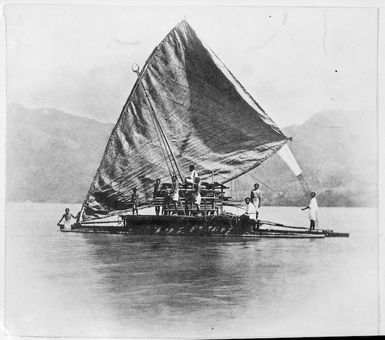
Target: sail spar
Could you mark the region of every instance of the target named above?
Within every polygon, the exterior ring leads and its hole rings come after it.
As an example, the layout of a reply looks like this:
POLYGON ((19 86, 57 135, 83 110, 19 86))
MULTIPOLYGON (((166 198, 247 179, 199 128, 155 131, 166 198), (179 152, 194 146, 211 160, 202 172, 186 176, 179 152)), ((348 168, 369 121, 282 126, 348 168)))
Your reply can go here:
POLYGON ((186 21, 182 21, 172 30, 154 50, 141 71, 108 141, 103 157, 83 205, 80 220, 89 220, 103 217, 128 208, 132 189, 136 187, 142 199, 146 200, 152 197, 153 183, 158 178, 169 181, 171 172, 170 168, 172 164, 165 160, 165 146, 159 135, 160 128, 167 137, 168 152, 173 154, 182 172, 187 172, 189 164, 195 164, 202 179, 209 178, 214 170, 217 181, 226 182, 247 172, 259 165, 286 144, 287 138, 260 106, 248 93, 214 53, 206 47, 186 21))

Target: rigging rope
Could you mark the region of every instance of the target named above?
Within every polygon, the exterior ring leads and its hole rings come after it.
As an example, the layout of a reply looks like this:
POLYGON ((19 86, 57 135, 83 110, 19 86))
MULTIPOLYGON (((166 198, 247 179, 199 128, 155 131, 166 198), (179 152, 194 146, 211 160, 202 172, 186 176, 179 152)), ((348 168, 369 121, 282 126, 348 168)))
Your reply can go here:
POLYGON ((167 160, 169 161, 172 169, 172 174, 177 176, 177 172, 183 182, 183 177, 182 177, 177 163, 169 143, 167 138, 160 123, 158 119, 155 111, 151 103, 146 89, 141 81, 141 76, 139 70, 139 65, 136 69, 132 68, 133 72, 137 74, 138 78, 138 82, 141 86, 145 94, 146 99, 150 108, 150 116, 154 124, 158 139, 160 140, 163 155, 164 157, 171 176, 171 172, 167 160), (164 152, 164 151, 167 152, 168 160, 164 152), (163 143, 163 149, 162 147, 163 143), (173 163, 174 160, 174 165, 173 163))
MULTIPOLYGON (((168 166, 167 160, 169 161, 172 169, 172 175, 176 175, 176 172, 170 157, 168 159, 164 152, 165 150, 167 154, 167 145, 165 140, 164 139, 164 134, 161 128, 160 129, 160 124, 158 120, 150 102, 146 91, 142 83, 141 82, 140 78, 138 78, 141 85, 145 94, 145 96, 150 107, 150 116, 153 122, 158 138, 163 145, 162 150, 162 152, 165 158, 167 166, 168 166)), ((170 175, 171 175, 171 171, 169 170, 170 171, 170 175)))
MULTIPOLYGON (((170 178, 174 172, 175 173, 174 169, 171 171, 170 167, 168 163, 168 159, 166 154, 165 153, 164 146, 162 146, 162 143, 163 141, 156 126, 156 123, 154 122, 154 118, 153 118, 151 113, 150 112, 150 116, 153 123, 154 124, 156 133, 159 141, 160 141, 162 154, 165 159, 166 164, 170 175, 170 178)), ((172 162, 170 162, 171 168, 172 166, 172 162)))
POLYGON ((255 176, 251 173, 248 174, 255 179, 260 183, 282 198, 291 204, 295 206, 296 206, 296 203, 286 197, 272 188, 261 180, 255 176))
POLYGON ((273 154, 268 154, 268 155, 264 157, 259 160, 253 165, 246 169, 242 168, 239 168, 243 171, 242 172, 229 178, 224 181, 221 182, 221 184, 225 184, 247 173, 256 168, 260 165, 266 160, 270 157, 281 148, 284 144, 280 144, 280 145, 268 148, 269 150, 273 150, 272 153, 273 154))
MULTIPOLYGON (((239 178, 236 178, 235 181, 235 195, 237 201, 238 199, 238 190, 239 178)), ((238 205, 237 207, 237 214, 239 214, 238 205)))
POLYGON ((160 131, 161 135, 163 138, 163 142, 166 146, 166 150, 167 152, 167 148, 171 156, 170 159, 170 163, 173 169, 173 172, 176 177, 177 173, 183 183, 183 178, 181 174, 176 160, 169 143, 167 137, 164 132, 162 126, 159 121, 155 111, 151 103, 146 90, 140 79, 141 78, 138 78, 141 85, 145 93, 146 98, 154 117, 157 126, 160 131), (176 170, 174 169, 174 164, 175 166, 176 170), (174 163, 173 165, 172 159, 174 163))

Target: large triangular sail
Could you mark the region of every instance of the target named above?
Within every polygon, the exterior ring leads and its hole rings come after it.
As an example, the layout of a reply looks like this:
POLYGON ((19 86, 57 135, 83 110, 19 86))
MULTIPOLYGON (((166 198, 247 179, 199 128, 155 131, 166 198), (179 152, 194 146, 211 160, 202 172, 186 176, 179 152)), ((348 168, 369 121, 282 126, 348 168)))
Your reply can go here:
POLYGON ((287 138, 264 111, 246 91, 214 53, 204 45, 186 21, 182 21, 171 31, 155 49, 145 64, 133 89, 111 134, 100 165, 95 176, 82 209, 80 220, 88 220, 103 217, 129 207, 132 188, 136 187, 143 200, 151 199, 154 181, 158 178, 162 180, 170 180, 170 165, 165 159, 165 147, 159 137, 159 125, 167 139, 169 148, 183 173, 187 174, 189 164, 195 164, 202 179, 209 178, 214 171, 217 181, 225 182, 246 173, 260 164, 286 144, 287 138))

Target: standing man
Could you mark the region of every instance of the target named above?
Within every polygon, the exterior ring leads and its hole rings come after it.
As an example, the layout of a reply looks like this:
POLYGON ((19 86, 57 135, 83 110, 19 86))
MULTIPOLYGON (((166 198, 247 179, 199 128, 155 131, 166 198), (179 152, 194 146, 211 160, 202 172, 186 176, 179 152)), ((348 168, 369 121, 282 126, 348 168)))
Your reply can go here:
POLYGON ((308 206, 304 208, 301 209, 304 210, 310 209, 309 210, 308 214, 310 221, 310 230, 314 230, 315 228, 316 221, 318 218, 318 206, 316 198, 316 194, 315 192, 311 192, 311 198, 310 202, 308 206))
POLYGON ((251 192, 250 197, 250 199, 253 205, 254 204, 256 211, 256 218, 258 218, 259 213, 259 209, 261 205, 262 193, 260 189, 259 188, 259 184, 257 183, 254 184, 254 188, 251 192))
POLYGON ((157 179, 154 186, 153 199, 154 199, 155 211, 156 215, 158 216, 160 212, 160 205, 156 205, 156 197, 161 196, 160 194, 161 180, 159 179, 157 179))
POLYGON ((171 200, 173 201, 175 214, 178 215, 177 206, 177 204, 179 200, 179 184, 175 175, 173 175, 172 178, 171 195, 171 200))
POLYGON ((195 171, 195 167, 194 165, 190 165, 189 168, 189 170, 191 173, 189 178, 186 178, 186 183, 189 183, 193 185, 193 187, 196 182, 196 178, 199 178, 199 176, 196 170, 195 171))
POLYGON ((133 188, 133 194, 131 196, 132 210, 132 214, 135 215, 135 211, 137 216, 138 216, 138 209, 137 207, 139 198, 137 192, 137 188, 133 188))
POLYGON ((200 215, 200 211, 201 197, 201 186, 200 179, 198 176, 195 180, 196 183, 195 184, 194 197, 195 195, 194 204, 196 205, 197 211, 197 215, 200 215))

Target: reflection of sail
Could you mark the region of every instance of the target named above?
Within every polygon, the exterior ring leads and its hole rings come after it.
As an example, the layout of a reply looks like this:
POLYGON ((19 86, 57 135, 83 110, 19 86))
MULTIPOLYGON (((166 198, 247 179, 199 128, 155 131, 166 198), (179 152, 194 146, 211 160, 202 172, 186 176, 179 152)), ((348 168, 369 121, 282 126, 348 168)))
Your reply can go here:
POLYGON ((142 197, 149 198, 156 178, 169 179, 170 169, 164 158, 164 146, 159 138, 159 125, 154 124, 154 114, 168 139, 170 150, 175 156, 182 171, 192 164, 196 164, 201 178, 209 178, 214 170, 218 182, 225 182, 251 170, 260 164, 285 144, 286 137, 262 109, 246 91, 212 51, 205 47, 190 26, 184 20, 174 28, 155 49, 145 64, 113 130, 100 165, 83 206, 81 220, 87 220, 105 216, 117 210, 127 209, 132 187, 136 187, 142 197))

